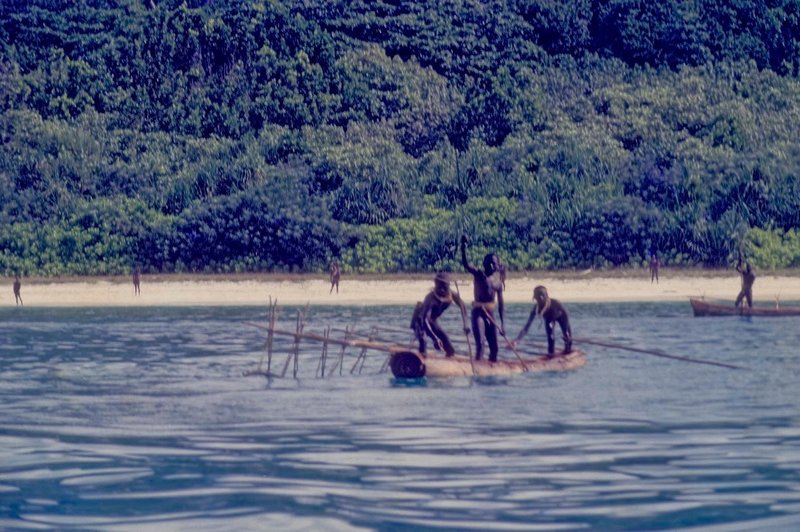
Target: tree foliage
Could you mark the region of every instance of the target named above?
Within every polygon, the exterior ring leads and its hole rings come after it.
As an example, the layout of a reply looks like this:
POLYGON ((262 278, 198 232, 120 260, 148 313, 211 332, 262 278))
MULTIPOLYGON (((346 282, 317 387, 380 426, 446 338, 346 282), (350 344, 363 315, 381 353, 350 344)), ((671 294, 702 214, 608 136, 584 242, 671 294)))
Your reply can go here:
POLYGON ((120 273, 137 265, 148 271, 322 271, 334 256, 346 271, 415 271, 459 268, 456 243, 463 232, 471 236, 473 253, 497 252, 510 269, 637 265, 654 249, 665 263, 727 265, 744 249, 758 267, 797 266, 796 233, 800 226, 800 148, 796 131, 800 118, 800 0, 759 2, 588 0, 464 0, 460 2, 307 0, 302 2, 166 0, 7 0, 0 9, 0 273, 120 273))

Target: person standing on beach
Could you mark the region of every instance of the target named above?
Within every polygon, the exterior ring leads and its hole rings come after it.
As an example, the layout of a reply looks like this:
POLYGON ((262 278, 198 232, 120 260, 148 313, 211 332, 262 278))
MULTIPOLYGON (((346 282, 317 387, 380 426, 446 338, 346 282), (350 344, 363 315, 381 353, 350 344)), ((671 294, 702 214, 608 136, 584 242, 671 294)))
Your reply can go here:
POLYGON ((132 279, 134 288, 134 295, 140 295, 140 270, 138 266, 134 268, 132 275, 132 279))
POLYGON ((752 270, 750 263, 746 261, 744 269, 742 266, 742 261, 740 257, 735 270, 741 274, 741 289, 735 301, 735 306, 738 307, 742 304, 742 300, 746 299, 748 307, 752 309, 752 301, 753 297, 752 292, 752 288, 756 277, 752 270))
POLYGON ((330 278, 331 286, 329 294, 333 292, 335 286, 337 295, 338 293, 339 281, 341 273, 339 268, 338 261, 334 259, 330 267, 330 278))
POLYGON ((549 298, 546 287, 540 285, 534 288, 533 296, 534 306, 525 325, 511 345, 516 345, 527 333, 531 324, 537 315, 541 315, 544 321, 548 344, 548 356, 552 357, 555 356, 555 339, 554 332, 556 323, 559 324, 564 342, 564 348, 563 355, 572 351, 572 337, 570 324, 568 314, 566 310, 558 300, 549 298))
POLYGON ((473 275, 474 293, 471 315, 471 325, 476 344, 476 360, 480 360, 482 356, 484 335, 481 331, 481 324, 485 332, 486 341, 489 347, 489 362, 496 362, 498 354, 498 344, 497 333, 504 335, 504 316, 503 289, 501 281, 496 275, 498 268, 498 260, 496 254, 490 253, 484 257, 482 271, 477 269, 470 264, 466 255, 467 236, 462 235, 461 242, 461 259, 465 270, 473 275), (494 317, 495 300, 497 305, 500 322, 499 327, 494 317))
POLYGON ((18 306, 23 306, 23 301, 21 295, 21 282, 19 276, 20 275, 16 275, 13 285, 13 290, 15 298, 15 301, 18 306))
POLYGON ((411 324, 419 345, 419 352, 424 356, 426 352, 425 335, 430 337, 436 350, 444 351, 446 357, 452 357, 455 353, 453 346, 447 335, 436 321, 454 301, 460 308, 464 333, 468 335, 470 331, 467 325, 465 304, 458 294, 450 290, 450 279, 448 274, 444 272, 439 272, 434 279, 434 289, 429 292, 421 303, 417 304, 412 317, 411 324))
POLYGON ((651 281, 651 285, 654 280, 657 285, 658 283, 658 279, 659 261, 655 251, 651 252, 649 267, 650 267, 651 281))

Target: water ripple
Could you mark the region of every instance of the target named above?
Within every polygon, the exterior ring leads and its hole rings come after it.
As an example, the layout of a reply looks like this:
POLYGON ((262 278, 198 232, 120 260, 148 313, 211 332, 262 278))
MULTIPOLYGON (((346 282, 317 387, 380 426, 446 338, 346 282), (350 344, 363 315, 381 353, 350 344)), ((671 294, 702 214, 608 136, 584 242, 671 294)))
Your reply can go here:
MULTIPOLYGON (((496 530, 665 529, 703 527, 713 530, 791 529, 800 526, 800 395, 796 393, 798 321, 695 320, 683 306, 671 305, 576 305, 572 316, 578 333, 677 353, 749 366, 747 372, 697 366, 610 349, 592 348, 588 367, 565 375, 527 375, 503 379, 399 383, 379 373, 384 357, 369 358, 361 375, 348 372, 356 353, 351 353, 341 377, 314 378, 320 351, 302 348, 299 380, 241 377, 263 358, 264 337, 241 322, 264 319, 260 309, 33 309, 0 315, 0 529, 138 529, 337 530, 432 528, 496 530)), ((337 326, 393 323, 406 309, 347 309, 337 326)), ((507 328, 515 331, 527 316, 527 307, 511 305, 507 328)), ((342 309, 314 310, 332 326, 342 309)), ((285 366, 285 353, 272 361, 274 368, 285 366)), ((290 342, 277 343, 284 353, 290 342)))

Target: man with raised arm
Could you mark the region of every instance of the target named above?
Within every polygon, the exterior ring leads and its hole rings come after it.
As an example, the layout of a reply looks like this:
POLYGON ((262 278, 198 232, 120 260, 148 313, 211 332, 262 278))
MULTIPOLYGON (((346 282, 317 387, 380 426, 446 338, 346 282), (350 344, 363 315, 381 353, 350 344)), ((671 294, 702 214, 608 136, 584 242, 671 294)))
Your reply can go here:
POLYGON ((474 295, 471 314, 471 325, 476 344, 476 360, 480 360, 483 352, 483 336, 480 325, 483 325, 490 353, 489 358, 490 362, 497 362, 498 350, 497 332, 504 335, 504 315, 503 292, 502 283, 496 274, 498 267, 498 260, 496 254, 490 253, 484 257, 482 271, 477 269, 470 264, 466 255, 466 247, 467 239, 464 234, 461 239, 461 253, 462 263, 466 271, 473 275, 474 295), (498 332, 498 325, 494 318, 494 310, 496 304, 500 321, 498 332))

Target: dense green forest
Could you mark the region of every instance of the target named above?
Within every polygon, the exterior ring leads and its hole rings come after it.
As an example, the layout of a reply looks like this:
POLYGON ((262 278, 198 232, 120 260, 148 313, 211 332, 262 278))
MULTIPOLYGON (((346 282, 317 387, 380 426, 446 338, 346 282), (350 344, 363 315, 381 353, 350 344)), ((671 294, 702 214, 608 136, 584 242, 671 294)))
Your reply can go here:
POLYGON ((800 0, 452 0, 294 0, 2 0, 0 14, 0 274, 119 274, 139 265, 146 272, 320 271, 335 257, 346 272, 428 271, 459 268, 457 246, 461 233, 469 234, 476 263, 485 251, 495 250, 510 269, 639 266, 654 249, 665 264, 727 266, 742 253, 760 267, 800 267, 800 0))

